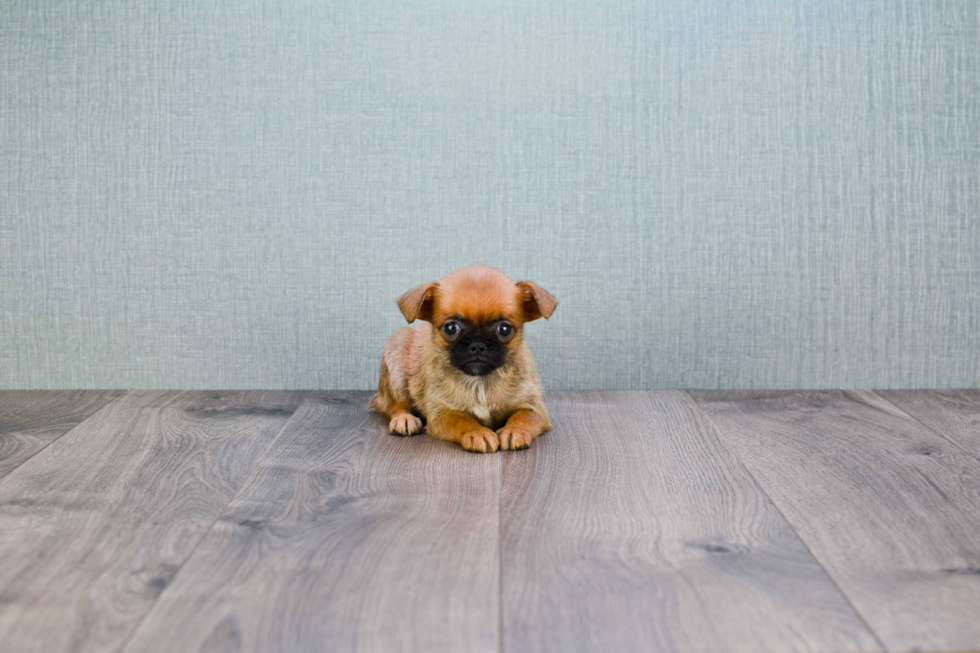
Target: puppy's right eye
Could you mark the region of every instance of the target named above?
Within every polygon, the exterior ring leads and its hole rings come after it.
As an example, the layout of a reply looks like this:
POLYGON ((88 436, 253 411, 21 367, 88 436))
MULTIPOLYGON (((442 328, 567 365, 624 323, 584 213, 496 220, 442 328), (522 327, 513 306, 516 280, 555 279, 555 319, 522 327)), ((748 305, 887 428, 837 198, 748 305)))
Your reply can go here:
POLYGON ((445 323, 442 329, 447 338, 451 339, 455 338, 458 334, 460 330, 459 324, 455 322, 452 321, 445 323))

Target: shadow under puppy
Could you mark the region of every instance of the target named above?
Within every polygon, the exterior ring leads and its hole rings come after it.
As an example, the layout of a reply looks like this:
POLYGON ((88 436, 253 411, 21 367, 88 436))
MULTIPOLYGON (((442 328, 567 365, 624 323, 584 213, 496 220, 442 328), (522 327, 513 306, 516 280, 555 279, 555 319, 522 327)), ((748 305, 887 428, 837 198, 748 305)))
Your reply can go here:
POLYGON ((549 318, 559 302, 533 281, 514 282, 494 267, 474 266, 455 271, 437 282, 422 284, 406 293, 396 301, 408 322, 423 320, 421 326, 402 328, 390 338, 382 354, 378 392, 371 400, 368 407, 390 417, 389 430, 396 435, 413 435, 421 432, 424 418, 431 436, 460 444, 466 450, 480 452, 527 448, 533 439, 551 428, 534 362, 523 336, 523 324, 541 317, 549 318))

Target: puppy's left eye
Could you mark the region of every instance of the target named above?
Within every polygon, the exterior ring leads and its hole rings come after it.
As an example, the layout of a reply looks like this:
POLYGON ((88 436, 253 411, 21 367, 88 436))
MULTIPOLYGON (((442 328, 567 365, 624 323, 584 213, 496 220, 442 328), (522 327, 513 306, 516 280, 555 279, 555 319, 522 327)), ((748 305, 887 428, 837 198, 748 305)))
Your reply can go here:
POLYGON ((513 333, 513 328, 510 324, 506 323, 500 323, 496 329, 498 337, 505 339, 510 337, 513 333))

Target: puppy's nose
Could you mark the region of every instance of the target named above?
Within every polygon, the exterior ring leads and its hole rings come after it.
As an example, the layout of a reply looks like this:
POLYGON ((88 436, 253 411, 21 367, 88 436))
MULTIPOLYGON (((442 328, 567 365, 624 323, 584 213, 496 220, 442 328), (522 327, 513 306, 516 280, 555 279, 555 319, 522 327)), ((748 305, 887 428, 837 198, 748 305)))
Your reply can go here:
POLYGON ((487 347, 485 343, 480 341, 474 341, 469 344, 468 349, 468 353, 475 356, 478 355, 484 355, 487 351, 487 347))

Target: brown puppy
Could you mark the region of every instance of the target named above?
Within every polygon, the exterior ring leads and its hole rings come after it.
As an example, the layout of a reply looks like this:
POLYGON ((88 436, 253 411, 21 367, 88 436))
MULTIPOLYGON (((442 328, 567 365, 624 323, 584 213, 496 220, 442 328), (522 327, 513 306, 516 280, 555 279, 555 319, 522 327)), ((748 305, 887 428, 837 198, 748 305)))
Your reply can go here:
POLYGON ((493 267, 473 266, 454 272, 437 282, 422 284, 396 300, 408 323, 423 319, 424 325, 400 329, 389 339, 382 356, 378 393, 371 399, 369 407, 390 417, 389 430, 396 435, 413 435, 422 431, 424 418, 431 436, 461 444, 465 450, 480 452, 527 448, 533 439, 551 428, 531 353, 523 339, 523 323, 551 315, 559 302, 532 281, 515 282, 493 267))

